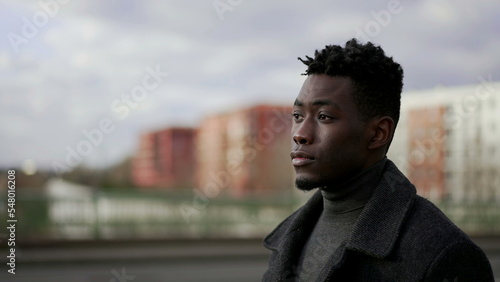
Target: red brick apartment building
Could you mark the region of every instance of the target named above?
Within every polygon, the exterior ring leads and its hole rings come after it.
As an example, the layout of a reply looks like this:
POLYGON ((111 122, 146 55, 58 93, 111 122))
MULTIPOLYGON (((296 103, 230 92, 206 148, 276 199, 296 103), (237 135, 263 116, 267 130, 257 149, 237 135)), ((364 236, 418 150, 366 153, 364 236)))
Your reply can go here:
POLYGON ((135 185, 139 187, 153 187, 169 189, 184 188, 190 188, 194 186, 195 155, 193 150, 196 130, 191 128, 170 128, 145 134, 141 136, 138 150, 133 158, 132 167, 132 178, 135 185))
POLYGON ((446 185, 445 180, 445 127, 444 123, 445 107, 430 107, 419 109, 410 109, 408 121, 410 167, 408 176, 410 180, 417 188, 421 196, 437 199, 442 199, 446 192, 445 189, 446 185))
POLYGON ((290 137, 291 121, 291 107, 264 105, 259 105, 253 107, 205 118, 198 130, 196 141, 197 170, 196 179, 198 189, 208 196, 214 196, 220 193, 228 193, 234 196, 259 195, 272 193, 293 188, 293 172, 289 157, 291 141, 290 137))

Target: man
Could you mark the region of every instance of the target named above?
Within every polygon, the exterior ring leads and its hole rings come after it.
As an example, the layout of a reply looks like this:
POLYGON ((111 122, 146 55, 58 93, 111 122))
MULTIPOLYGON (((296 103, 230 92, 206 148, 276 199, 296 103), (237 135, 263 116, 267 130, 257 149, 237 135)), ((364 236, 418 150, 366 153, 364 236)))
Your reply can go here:
POLYGON ((265 281, 494 281, 491 267, 484 253, 434 205, 416 194, 415 188, 409 181, 386 156, 399 118, 403 73, 401 66, 385 55, 384 51, 371 43, 361 44, 352 38, 344 47, 333 45, 316 52, 314 58, 299 59, 307 66, 306 79, 294 104, 293 114, 291 162, 296 172, 296 187, 305 191, 320 188, 306 204, 287 218, 265 238, 264 245, 272 251, 268 269, 264 276, 265 281))

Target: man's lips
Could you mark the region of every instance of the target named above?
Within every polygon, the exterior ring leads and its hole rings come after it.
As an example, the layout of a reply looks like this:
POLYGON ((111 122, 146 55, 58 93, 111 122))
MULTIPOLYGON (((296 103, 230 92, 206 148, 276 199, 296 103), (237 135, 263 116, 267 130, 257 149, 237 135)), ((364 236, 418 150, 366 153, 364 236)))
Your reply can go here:
POLYGON ((306 165, 314 161, 315 159, 314 157, 304 152, 300 151, 292 151, 290 155, 291 155, 292 163, 293 166, 301 166, 306 165))

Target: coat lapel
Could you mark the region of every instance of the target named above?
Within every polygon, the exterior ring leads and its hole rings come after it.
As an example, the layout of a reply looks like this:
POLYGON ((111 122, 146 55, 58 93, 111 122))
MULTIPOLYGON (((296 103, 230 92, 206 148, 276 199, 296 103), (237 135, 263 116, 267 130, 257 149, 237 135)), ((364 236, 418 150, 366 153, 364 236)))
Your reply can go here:
POLYGON ((390 254, 397 240, 400 233, 401 227, 415 199, 416 191, 414 187, 404 175, 399 170, 392 161, 388 160, 381 181, 371 197, 357 221, 355 225, 347 246, 348 249, 358 251, 379 258, 383 258, 390 254))
POLYGON ((385 258, 390 254, 397 242, 403 224, 414 202, 416 194, 415 188, 409 181, 397 168, 392 161, 388 160, 381 181, 374 191, 372 196, 361 213, 354 227, 340 258, 334 258, 328 262, 327 269, 324 270, 317 281, 338 281, 337 272, 341 270, 351 252, 358 252, 378 258, 385 258))
MULTIPOLYGON (((264 243, 265 247, 274 251, 273 258, 269 267, 268 274, 274 273, 274 277, 285 278, 297 277, 299 271, 297 265, 298 260, 306 241, 322 211, 323 207, 323 200, 320 191, 317 191, 308 201, 305 205, 287 218, 273 231, 265 238, 264 243)), ((276 279, 272 281, 282 281, 276 279)))

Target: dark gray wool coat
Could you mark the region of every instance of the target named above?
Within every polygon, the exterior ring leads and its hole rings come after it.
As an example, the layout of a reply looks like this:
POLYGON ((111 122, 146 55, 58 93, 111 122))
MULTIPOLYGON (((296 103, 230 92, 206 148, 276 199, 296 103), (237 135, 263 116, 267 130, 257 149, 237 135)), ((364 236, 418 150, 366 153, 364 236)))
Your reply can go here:
MULTIPOLYGON (((347 242, 326 263, 317 281, 451 281, 494 281, 490 264, 482 250, 477 246, 435 206, 427 200, 417 195, 415 188, 390 160, 387 160, 381 180, 359 217, 347 242)), ((272 251, 267 272, 264 274, 263 281, 298 281, 299 270, 296 265, 303 247, 323 208, 322 195, 318 190, 306 204, 287 218, 264 239, 264 246, 272 251)))

